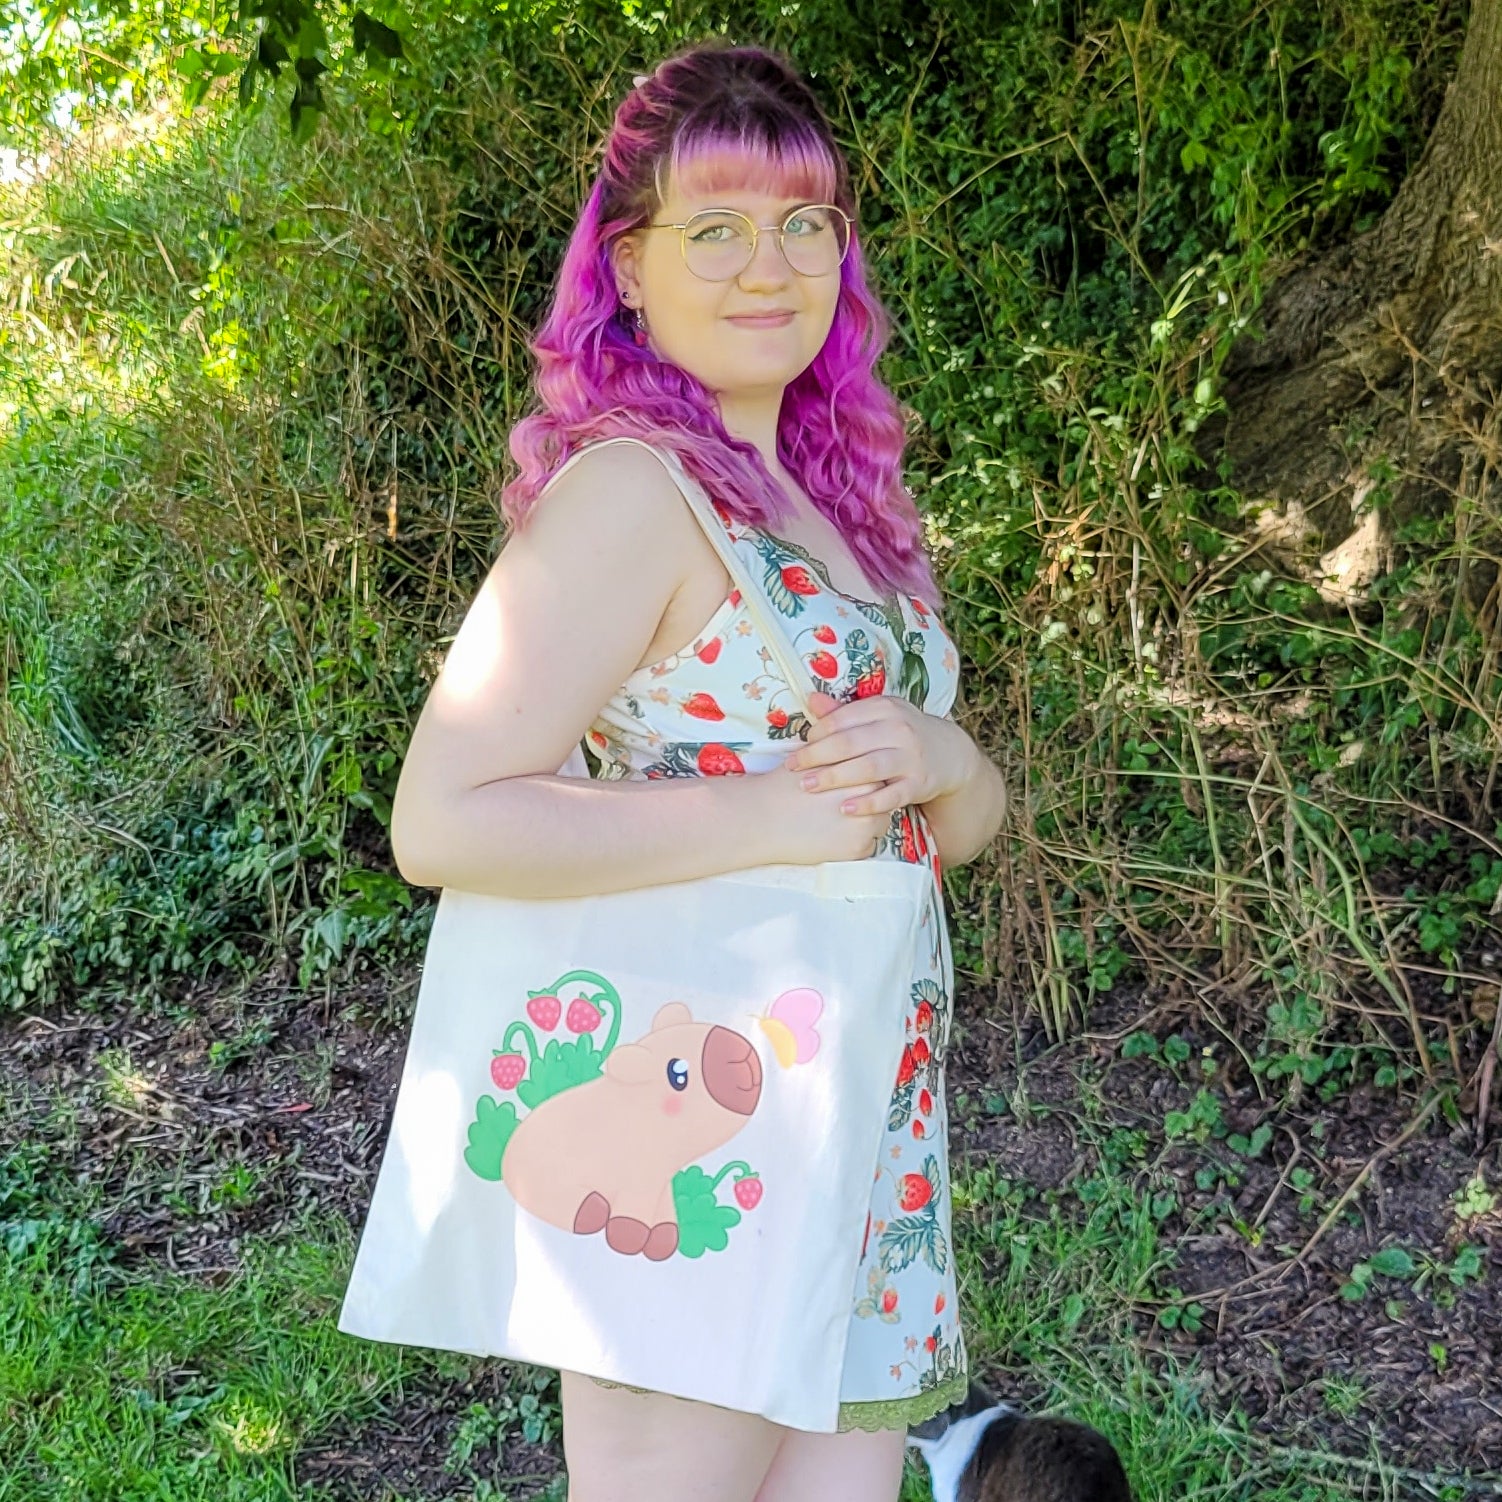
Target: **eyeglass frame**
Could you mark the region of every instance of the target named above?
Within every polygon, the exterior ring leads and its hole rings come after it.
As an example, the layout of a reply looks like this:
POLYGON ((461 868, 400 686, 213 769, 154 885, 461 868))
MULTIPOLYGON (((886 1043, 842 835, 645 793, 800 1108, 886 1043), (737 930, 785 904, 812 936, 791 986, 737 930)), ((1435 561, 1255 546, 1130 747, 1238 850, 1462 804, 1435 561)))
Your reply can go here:
POLYGON ((779 252, 794 274, 808 278, 834 273, 805 273, 798 270, 787 256, 783 237, 788 222, 799 214, 815 208, 831 210, 846 221, 847 233, 841 257, 833 271, 837 271, 847 257, 853 238, 855 219, 837 205, 826 203, 796 205, 779 224, 758 226, 740 211, 725 207, 712 207, 700 210, 683 223, 649 222, 639 228, 672 228, 680 232, 680 253, 686 267, 701 280, 722 282, 736 279, 754 262, 760 234, 769 231, 777 231, 779 252), (733 277, 711 278, 701 276, 688 265, 686 230, 698 217, 714 213, 733 214, 752 227, 751 251, 745 265, 733 277))

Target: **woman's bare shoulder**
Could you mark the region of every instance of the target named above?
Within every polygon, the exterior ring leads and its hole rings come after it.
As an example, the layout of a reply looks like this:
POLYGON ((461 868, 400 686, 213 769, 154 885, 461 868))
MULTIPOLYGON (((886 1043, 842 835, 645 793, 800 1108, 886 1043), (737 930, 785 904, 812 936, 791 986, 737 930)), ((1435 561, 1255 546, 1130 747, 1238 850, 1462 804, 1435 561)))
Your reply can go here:
POLYGON ((652 520, 664 521, 684 508, 679 490, 663 459, 652 449, 637 441, 605 440, 588 447, 545 483, 523 528, 524 532, 545 518, 551 525, 568 525, 591 519, 607 525, 652 520))

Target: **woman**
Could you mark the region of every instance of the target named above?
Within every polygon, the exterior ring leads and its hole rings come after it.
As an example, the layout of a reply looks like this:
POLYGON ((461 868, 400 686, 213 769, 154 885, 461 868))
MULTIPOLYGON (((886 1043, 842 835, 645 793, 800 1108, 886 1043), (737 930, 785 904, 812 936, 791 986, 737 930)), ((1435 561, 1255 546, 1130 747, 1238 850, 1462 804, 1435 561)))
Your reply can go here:
POLYGON ((876 1502, 899 1494, 905 1431, 964 1394, 966 1373, 953 1284, 941 1061, 948 1030, 951 968, 937 871, 981 851, 1001 823, 1001 776, 950 718, 958 664, 937 617, 915 509, 901 482, 902 427, 894 399, 872 374, 888 325, 864 278, 847 169, 814 97, 785 61, 762 50, 701 46, 666 60, 623 101, 561 269, 553 308, 535 343, 540 407, 512 435, 520 474, 503 496, 514 531, 462 626, 416 728, 396 796, 392 834, 399 867, 412 882, 508 895, 569 896, 684 880, 757 865, 876 858, 924 861, 936 879, 852 1310, 838 1435, 792 1432, 756 1416, 562 1374, 564 1440, 573 1502, 876 1502), (657 456, 622 435, 677 453, 711 494, 733 542, 760 578, 822 693, 811 726, 760 644, 740 596, 657 456), (590 780, 552 775, 581 741, 594 758, 590 780))

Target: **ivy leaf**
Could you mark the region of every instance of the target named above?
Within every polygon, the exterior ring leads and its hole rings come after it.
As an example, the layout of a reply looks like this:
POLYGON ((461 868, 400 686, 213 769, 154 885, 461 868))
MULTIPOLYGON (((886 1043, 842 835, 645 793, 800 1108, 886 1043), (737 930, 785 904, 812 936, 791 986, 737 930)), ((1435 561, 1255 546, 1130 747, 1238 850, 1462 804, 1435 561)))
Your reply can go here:
POLYGON ((400 33, 358 8, 353 15, 352 36, 354 51, 363 58, 371 50, 387 62, 402 59, 404 55, 400 33))

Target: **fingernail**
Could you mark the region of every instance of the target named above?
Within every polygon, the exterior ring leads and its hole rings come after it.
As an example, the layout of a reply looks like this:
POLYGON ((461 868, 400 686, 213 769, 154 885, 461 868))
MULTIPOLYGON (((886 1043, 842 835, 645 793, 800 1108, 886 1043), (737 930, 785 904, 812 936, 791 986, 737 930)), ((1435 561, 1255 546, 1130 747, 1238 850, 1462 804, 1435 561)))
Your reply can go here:
POLYGON ((817 785, 817 774, 809 773, 802 778, 801 785, 805 790, 811 790, 817 785))
POLYGON ((842 805, 841 808, 842 813, 851 814, 855 812, 856 804, 852 801, 848 801, 842 805))

